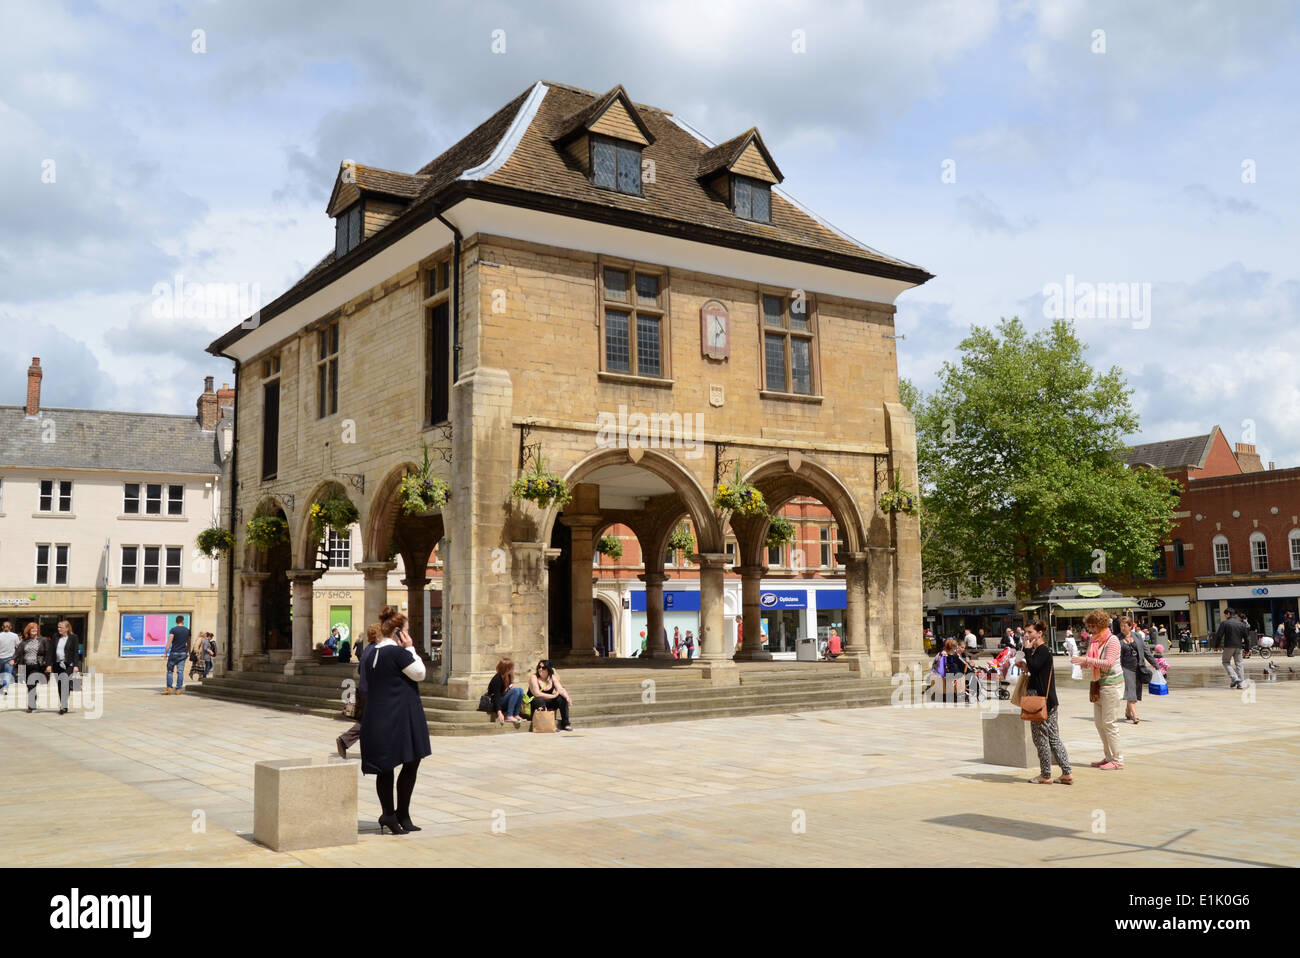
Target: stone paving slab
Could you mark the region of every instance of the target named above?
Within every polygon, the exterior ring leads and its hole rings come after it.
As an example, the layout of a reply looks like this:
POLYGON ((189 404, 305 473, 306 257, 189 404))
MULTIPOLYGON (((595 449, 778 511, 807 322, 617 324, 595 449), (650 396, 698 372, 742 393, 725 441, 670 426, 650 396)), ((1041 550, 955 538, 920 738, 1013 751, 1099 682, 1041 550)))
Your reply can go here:
POLYGON ((578 731, 568 735, 437 739, 420 770, 412 811, 423 832, 406 836, 377 835, 374 778, 358 775, 358 845, 278 854, 251 842, 253 761, 331 753, 339 722, 196 697, 159 696, 156 689, 108 680, 100 718, 0 708, 0 803, 79 821, 75 843, 58 843, 5 814, 0 829, 10 865, 155 866, 503 866, 541 857, 553 865, 612 866, 1024 865, 1201 867, 1300 864, 1300 824, 1289 813, 1300 749, 1291 732, 1300 698, 1300 682, 1260 683, 1251 697, 1216 687, 1184 689, 1142 702, 1142 725, 1120 724, 1126 769, 1107 773, 1086 767, 1100 752, 1083 683, 1062 683, 1061 732, 1077 771, 1074 787, 1027 785, 1031 772, 982 764, 980 710, 963 708, 883 708, 766 715, 578 731))

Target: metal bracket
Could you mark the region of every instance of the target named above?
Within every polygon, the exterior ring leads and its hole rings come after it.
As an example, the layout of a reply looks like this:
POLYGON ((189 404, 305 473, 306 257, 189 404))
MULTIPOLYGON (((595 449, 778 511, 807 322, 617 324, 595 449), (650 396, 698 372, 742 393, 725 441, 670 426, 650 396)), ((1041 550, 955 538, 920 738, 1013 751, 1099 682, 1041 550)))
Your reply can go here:
POLYGON ((739 459, 724 459, 723 454, 731 448, 725 443, 719 442, 715 444, 715 456, 714 489, 716 490, 721 480, 722 474, 728 469, 737 463, 739 459))
POLYGON ((275 495, 286 505, 287 510, 290 514, 294 513, 296 505, 296 499, 294 493, 284 493, 275 495))
POLYGON ((531 423, 526 422, 520 424, 519 468, 522 473, 529 461, 536 463, 540 454, 541 442, 527 444, 527 439, 531 433, 532 429, 531 423))
POLYGON ((451 463, 453 454, 451 446, 453 434, 453 428, 451 424, 440 424, 436 426, 441 435, 440 441, 447 443, 446 448, 436 445, 432 447, 438 454, 444 463, 451 463))
POLYGON ((242 525, 243 523, 243 511, 242 507, 236 506, 234 509, 234 515, 236 523, 242 525))
POLYGON ((351 487, 363 495, 365 491, 365 473, 359 474, 339 473, 340 477, 347 479, 351 487))

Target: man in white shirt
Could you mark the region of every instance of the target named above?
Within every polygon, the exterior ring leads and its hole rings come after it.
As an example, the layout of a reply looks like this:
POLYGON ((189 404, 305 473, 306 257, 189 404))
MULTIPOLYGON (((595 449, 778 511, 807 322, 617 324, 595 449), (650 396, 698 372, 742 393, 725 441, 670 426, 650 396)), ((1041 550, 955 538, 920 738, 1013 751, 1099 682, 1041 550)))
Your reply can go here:
POLYGON ((0 695, 7 695, 8 688, 13 683, 16 661, 16 651, 19 640, 19 636, 12 632, 12 623, 6 619, 0 626, 0 695))
POLYGON ((977 639, 968 627, 965 631, 964 639, 964 643, 968 652, 974 652, 977 647, 977 639))

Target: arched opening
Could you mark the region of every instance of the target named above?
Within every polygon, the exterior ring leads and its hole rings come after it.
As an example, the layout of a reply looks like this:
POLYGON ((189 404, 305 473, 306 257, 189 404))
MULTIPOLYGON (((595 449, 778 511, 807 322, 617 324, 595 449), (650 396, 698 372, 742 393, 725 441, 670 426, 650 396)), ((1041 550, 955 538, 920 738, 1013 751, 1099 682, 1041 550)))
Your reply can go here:
POLYGON ((286 534, 282 539, 263 549, 251 542, 247 543, 243 567, 248 573, 244 588, 254 594, 246 595, 245 629, 244 654, 279 653, 281 658, 292 652, 292 612, 291 589, 288 574, 292 566, 292 549, 288 532, 289 524, 285 510, 277 499, 267 499, 258 504, 253 518, 276 518, 285 524, 286 534))

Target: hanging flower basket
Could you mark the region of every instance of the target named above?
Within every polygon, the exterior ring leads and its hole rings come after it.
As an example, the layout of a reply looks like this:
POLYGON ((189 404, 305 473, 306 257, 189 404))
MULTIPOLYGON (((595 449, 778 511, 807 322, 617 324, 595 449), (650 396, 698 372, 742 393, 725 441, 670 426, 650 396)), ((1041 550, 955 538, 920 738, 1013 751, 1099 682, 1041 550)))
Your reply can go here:
POLYGON ((611 535, 605 535, 598 540, 596 548, 598 553, 608 556, 615 561, 621 559, 623 552, 623 546, 621 541, 618 537, 611 535))
POLYGON ((766 537, 765 544, 770 549, 778 548, 794 539, 794 528, 791 522, 783 516, 774 516, 771 520, 766 537))
POLYGON ((893 481, 889 489, 882 493, 879 500, 880 509, 886 513, 900 512, 906 515, 916 515, 919 505, 917 496, 903 487, 901 480, 901 470, 896 470, 893 481))
POLYGON ((314 504, 310 511, 311 531, 314 541, 319 542, 325 538, 327 529, 332 529, 341 539, 348 536, 350 527, 359 521, 359 511, 347 498, 333 497, 314 504))
POLYGON ((214 558, 218 552, 229 553, 235 546, 235 536, 227 529, 213 526, 200 532, 196 539, 196 546, 207 558, 214 558))
POLYGON ((419 469, 403 477, 400 484, 399 492, 402 515, 413 515, 443 510, 451 495, 450 486, 446 481, 431 474, 432 466, 427 443, 424 448, 423 463, 419 469))
POLYGON ((288 527, 286 521, 276 516, 256 516, 247 523, 246 530, 246 538, 259 550, 266 551, 277 545, 288 541, 288 527))
POLYGON ((572 494, 564 480, 558 476, 545 472, 540 455, 536 458, 532 471, 518 477, 512 485, 512 498, 516 500, 524 499, 532 502, 544 509, 553 504, 563 507, 571 500, 572 494))
POLYGON ((686 523, 680 523, 670 535, 667 542, 668 548, 675 552, 684 552, 692 555, 695 551, 695 540, 686 523))
POLYGON ((767 514, 767 507, 761 492, 754 486, 741 480, 738 465, 732 480, 720 482, 713 498, 713 507, 740 516, 758 516, 767 514))

